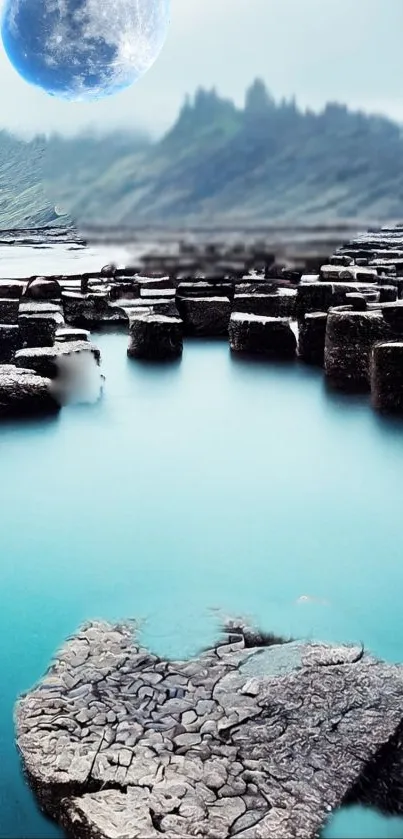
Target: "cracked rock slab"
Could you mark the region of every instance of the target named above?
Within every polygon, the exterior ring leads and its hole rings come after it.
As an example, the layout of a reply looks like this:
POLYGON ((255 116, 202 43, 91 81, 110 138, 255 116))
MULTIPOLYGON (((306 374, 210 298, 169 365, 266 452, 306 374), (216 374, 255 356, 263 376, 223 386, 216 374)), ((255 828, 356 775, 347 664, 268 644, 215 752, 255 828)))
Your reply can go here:
POLYGON ((69 836, 79 839, 145 839, 163 834, 168 839, 190 837, 260 839, 264 837, 310 839, 317 837, 330 812, 353 796, 379 801, 379 770, 384 791, 388 789, 388 758, 396 768, 403 707, 403 667, 379 662, 358 647, 299 642, 273 643, 266 639, 257 647, 258 636, 243 627, 233 627, 226 639, 190 662, 161 659, 140 646, 132 624, 119 625, 97 622, 84 625, 65 645, 40 683, 18 701, 15 714, 17 741, 27 778, 44 810, 60 822, 69 836))

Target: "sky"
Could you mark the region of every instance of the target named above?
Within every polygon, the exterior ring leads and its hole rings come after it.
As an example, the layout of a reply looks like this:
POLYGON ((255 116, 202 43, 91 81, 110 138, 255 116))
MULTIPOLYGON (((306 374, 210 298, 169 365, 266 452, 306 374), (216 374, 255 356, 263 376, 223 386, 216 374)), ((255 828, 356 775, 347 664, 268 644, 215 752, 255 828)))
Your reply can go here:
MULTIPOLYGON (((192 94, 198 86, 217 89, 219 93, 242 105, 245 90, 254 78, 261 77, 276 98, 295 96, 300 105, 319 110, 329 101, 339 101, 370 112, 383 113, 403 122, 403 0, 172 0, 171 24, 166 43, 158 59, 146 76, 125 92, 98 102, 74 103, 57 100, 22 80, 10 64, 0 42, 0 126, 28 135, 40 131, 70 133, 89 128, 112 129, 116 127, 145 128, 155 135, 163 133, 174 121, 186 93, 192 94)), ((111 16, 114 12, 113 0, 99 0, 110 5, 111 16)))

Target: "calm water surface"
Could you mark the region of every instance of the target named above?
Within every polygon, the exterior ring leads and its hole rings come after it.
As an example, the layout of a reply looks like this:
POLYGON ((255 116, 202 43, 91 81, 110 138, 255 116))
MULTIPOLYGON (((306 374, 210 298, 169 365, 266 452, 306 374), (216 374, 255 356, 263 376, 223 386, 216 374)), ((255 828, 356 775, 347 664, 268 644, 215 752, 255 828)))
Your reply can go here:
MULTIPOLYGON (((319 373, 298 365, 280 366, 231 359, 226 342, 187 342, 182 363, 154 366, 126 360, 126 334, 106 333, 95 337, 103 352, 106 387, 104 397, 96 406, 66 408, 55 421, 3 425, 0 430, 0 559, 0 650, 2 679, 0 693, 0 837, 32 839, 60 836, 56 827, 40 815, 21 777, 13 742, 12 708, 17 695, 38 680, 58 646, 84 619, 138 617, 144 619, 144 640, 160 653, 189 656, 215 637, 221 614, 246 614, 274 632, 341 641, 362 641, 377 654, 394 662, 403 660, 401 609, 403 585, 402 526, 403 424, 379 419, 363 400, 328 394, 319 373), (298 602, 304 595, 317 600, 298 602)), ((328 837, 403 837, 402 822, 359 811, 342 814, 329 830, 328 837)))

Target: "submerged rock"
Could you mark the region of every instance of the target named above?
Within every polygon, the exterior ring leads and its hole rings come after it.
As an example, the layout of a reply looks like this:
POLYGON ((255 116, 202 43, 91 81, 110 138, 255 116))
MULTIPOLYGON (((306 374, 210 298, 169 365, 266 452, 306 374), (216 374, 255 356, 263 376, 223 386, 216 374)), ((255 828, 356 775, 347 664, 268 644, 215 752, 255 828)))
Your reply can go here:
POLYGON ((54 413, 59 410, 60 405, 51 392, 51 380, 38 375, 31 370, 22 369, 13 365, 0 365, 0 417, 31 416, 29 415, 54 413))
POLYGON ((231 350, 238 352, 261 354, 274 358, 294 358, 296 351, 296 338, 288 319, 262 316, 235 312, 231 316, 229 328, 229 337, 231 350))
POLYGON ((133 312, 130 316, 128 356, 135 358, 140 358, 154 360, 161 360, 181 356, 183 349, 183 323, 179 318, 151 313, 140 312, 133 312))
POLYGON ((163 836, 174 839, 192 836, 255 839, 267 837, 309 839, 317 837, 330 812, 347 800, 381 803, 392 811, 403 807, 398 779, 401 765, 399 733, 403 715, 403 667, 379 662, 358 647, 294 642, 279 644, 234 625, 220 644, 189 661, 162 660, 140 646, 130 626, 115 626, 99 622, 88 624, 66 643, 40 684, 18 702, 15 715, 17 742, 28 780, 42 808, 62 824, 70 837, 93 839, 129 839, 163 836))

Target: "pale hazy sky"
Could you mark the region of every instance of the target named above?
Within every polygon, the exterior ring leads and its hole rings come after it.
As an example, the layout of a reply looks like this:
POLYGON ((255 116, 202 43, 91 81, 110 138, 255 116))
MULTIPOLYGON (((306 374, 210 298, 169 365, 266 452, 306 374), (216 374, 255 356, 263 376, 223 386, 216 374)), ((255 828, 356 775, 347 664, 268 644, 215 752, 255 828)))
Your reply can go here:
MULTIPOLYGON (((403 121, 403 0, 172 0, 172 20, 167 42, 155 65, 144 78, 126 92, 96 103, 69 103, 57 100, 24 82, 11 66, 0 44, 0 126, 24 131, 51 130, 71 131, 84 127, 144 127, 160 133, 174 120, 186 92, 192 93, 198 86, 216 87, 219 92, 241 104, 246 86, 257 76, 263 78, 275 97, 296 95, 298 103, 318 109, 328 100, 338 100, 369 111, 382 112, 403 121)), ((99 0, 110 5, 113 16, 113 0, 99 0)))

